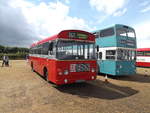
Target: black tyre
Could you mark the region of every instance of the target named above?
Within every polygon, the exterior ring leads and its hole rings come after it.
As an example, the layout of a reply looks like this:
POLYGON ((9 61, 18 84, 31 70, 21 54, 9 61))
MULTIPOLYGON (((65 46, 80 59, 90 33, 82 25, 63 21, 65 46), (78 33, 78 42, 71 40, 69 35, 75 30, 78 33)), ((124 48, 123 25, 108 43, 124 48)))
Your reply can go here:
POLYGON ((47 69, 44 69, 44 77, 46 81, 50 81, 48 79, 48 73, 47 69))
POLYGON ((34 72, 35 72, 34 67, 32 62, 31 66, 31 70, 34 72))

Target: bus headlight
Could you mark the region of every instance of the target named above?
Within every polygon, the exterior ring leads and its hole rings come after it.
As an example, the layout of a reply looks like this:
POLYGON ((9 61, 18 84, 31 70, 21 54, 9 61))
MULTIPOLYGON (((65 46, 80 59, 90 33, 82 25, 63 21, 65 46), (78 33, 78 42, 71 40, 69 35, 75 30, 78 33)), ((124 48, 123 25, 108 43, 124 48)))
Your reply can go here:
POLYGON ((93 72, 95 72, 95 69, 93 68, 90 70, 93 72))
POLYGON ((69 81, 66 79, 63 81, 66 83, 69 81))
POLYGON ((92 79, 95 79, 94 75, 93 77, 92 75, 92 79))
POLYGON ((68 75, 69 73, 68 69, 67 71, 66 69, 64 72, 64 75, 68 75))

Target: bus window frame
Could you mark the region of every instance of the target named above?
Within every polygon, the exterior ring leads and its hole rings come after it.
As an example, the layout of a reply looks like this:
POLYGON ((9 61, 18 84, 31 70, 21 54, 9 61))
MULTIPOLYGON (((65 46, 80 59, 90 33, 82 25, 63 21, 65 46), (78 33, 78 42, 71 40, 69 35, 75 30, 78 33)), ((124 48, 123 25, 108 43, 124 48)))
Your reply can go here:
POLYGON ((106 60, 116 60, 116 49, 108 49, 104 52, 106 52, 105 57, 106 60), (115 51, 115 54, 113 55, 109 55, 111 54, 107 55, 107 51, 115 51), (113 58, 106 58, 108 57, 115 57, 113 58))
MULTIPOLYGON (((83 43, 85 42, 73 40, 65 41, 67 40, 57 40, 56 55, 56 59, 60 60, 77 60, 83 58, 82 60, 87 60, 92 59, 90 60, 96 59, 95 50, 95 43, 93 42, 83 43), (61 47, 60 45, 60 48, 58 43, 62 43, 66 44, 64 43, 68 44, 66 43, 70 44, 69 43, 71 44, 72 41, 75 42, 80 42, 76 44, 77 43, 72 44, 72 49, 71 47, 72 55, 73 56, 70 56, 71 57, 75 57, 76 55, 76 58, 74 59, 72 59, 68 57, 68 59, 65 58, 65 59, 58 58, 60 57, 59 54, 60 54, 59 51, 61 52, 61 51, 67 52, 67 46, 61 47), (90 51, 90 49, 91 48, 93 48, 93 51, 90 51), (80 48, 78 47, 79 45, 80 47, 80 48), (81 42, 81 46, 80 44, 81 42), (90 46, 90 48, 88 47, 90 46), (87 48, 87 52, 86 50, 87 48), (62 47, 62 50, 61 49, 62 47)), ((64 56, 66 54, 65 52, 64 56)), ((66 55, 65 57, 67 57, 66 55)))
POLYGON ((129 27, 125 27, 124 26, 120 27, 115 27, 116 36, 127 37, 131 38, 136 39, 136 35, 135 30, 129 27), (123 34, 122 36, 120 32, 118 35, 118 29, 124 31, 126 35, 124 36, 123 34), (133 31, 132 32, 134 36, 132 37, 129 36, 129 31, 133 31))
POLYGON ((116 60, 121 61, 135 61, 136 59, 136 50, 122 49, 119 48, 116 50, 117 52, 116 60), (119 54, 119 50, 123 51, 122 52, 122 53, 121 57, 117 57, 119 56, 118 52, 119 54), (134 53, 134 54, 133 55, 133 53, 134 53))
POLYGON ((150 51, 144 51, 144 56, 150 56, 150 51), (148 52, 149 52, 149 55, 145 54, 148 52))
POLYGON ((113 27, 111 27, 106 29, 100 30, 98 36, 99 34, 99 38, 104 38, 112 36, 116 35, 115 34, 115 28, 113 27), (112 29, 113 33, 110 35, 105 36, 101 36, 101 33, 109 29, 112 29))

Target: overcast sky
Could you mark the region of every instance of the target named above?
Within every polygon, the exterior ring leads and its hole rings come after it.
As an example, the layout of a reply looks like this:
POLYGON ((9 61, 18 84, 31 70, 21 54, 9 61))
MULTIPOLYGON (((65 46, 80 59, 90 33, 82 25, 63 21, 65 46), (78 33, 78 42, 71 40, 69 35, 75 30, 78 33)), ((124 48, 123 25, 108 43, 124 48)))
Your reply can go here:
POLYGON ((18 46, 29 47, 32 43, 47 37, 55 34, 64 29, 79 29, 89 31, 100 29, 113 24, 123 24, 128 25, 136 29, 137 37, 137 43, 138 47, 150 47, 150 18, 150 0, 0 0, 0 44, 7 46, 18 46))

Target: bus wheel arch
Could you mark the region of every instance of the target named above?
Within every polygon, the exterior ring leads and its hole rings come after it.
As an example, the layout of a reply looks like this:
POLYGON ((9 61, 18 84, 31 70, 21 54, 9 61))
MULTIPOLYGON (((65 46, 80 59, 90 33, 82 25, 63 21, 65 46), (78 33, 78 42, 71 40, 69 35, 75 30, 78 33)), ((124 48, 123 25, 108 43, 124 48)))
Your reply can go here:
POLYGON ((48 81, 48 71, 46 67, 44 67, 43 70, 44 79, 47 81, 48 81))
POLYGON ((34 69, 33 62, 31 62, 31 68, 34 73, 35 70, 34 69))

